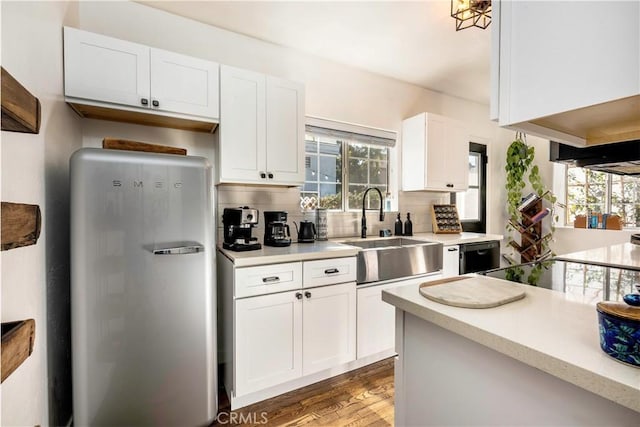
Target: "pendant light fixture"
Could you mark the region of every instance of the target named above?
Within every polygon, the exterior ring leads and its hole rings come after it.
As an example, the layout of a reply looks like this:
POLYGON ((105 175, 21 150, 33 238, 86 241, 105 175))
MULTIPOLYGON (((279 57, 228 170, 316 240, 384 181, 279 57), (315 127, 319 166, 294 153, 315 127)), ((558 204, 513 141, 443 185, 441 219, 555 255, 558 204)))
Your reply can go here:
POLYGON ((484 29, 488 27, 491 22, 491 0, 451 0, 451 15, 456 21, 456 31, 475 26, 476 27, 484 29))

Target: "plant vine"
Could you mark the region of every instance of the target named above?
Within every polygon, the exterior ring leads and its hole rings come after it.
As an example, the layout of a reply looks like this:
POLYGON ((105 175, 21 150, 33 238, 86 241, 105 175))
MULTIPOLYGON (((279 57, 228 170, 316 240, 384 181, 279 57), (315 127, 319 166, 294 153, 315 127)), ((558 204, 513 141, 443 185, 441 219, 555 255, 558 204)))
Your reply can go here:
MULTIPOLYGON (((509 220, 506 225, 506 231, 511 232, 516 231, 515 225, 520 224, 521 216, 518 207, 521 203, 523 198, 523 191, 527 186, 526 177, 530 186, 537 195, 550 203, 552 212, 557 199, 551 192, 547 190, 542 180, 538 166, 533 163, 535 156, 535 148, 526 144, 526 135, 518 131, 514 140, 507 149, 505 169, 506 173, 507 209, 509 220)), ((543 264, 539 263, 534 266, 526 280, 530 284, 537 284, 542 273, 543 264)), ((549 240, 555 228, 552 220, 551 231, 548 238, 541 238, 540 243, 542 250, 540 256, 549 252, 549 240)), ((524 271, 511 272, 516 276, 522 276, 524 271)), ((509 242, 514 240, 509 234, 509 242)))

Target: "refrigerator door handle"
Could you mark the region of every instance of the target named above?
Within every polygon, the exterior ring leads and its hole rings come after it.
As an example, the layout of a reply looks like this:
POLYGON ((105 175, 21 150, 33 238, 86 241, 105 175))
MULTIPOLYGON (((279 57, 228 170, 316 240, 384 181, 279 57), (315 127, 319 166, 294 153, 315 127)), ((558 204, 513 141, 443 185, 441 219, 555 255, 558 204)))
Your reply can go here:
POLYGON ((191 254, 196 253, 203 252, 205 248, 203 245, 195 242, 182 242, 180 243, 174 244, 156 245, 150 248, 151 252, 155 255, 176 255, 191 254))

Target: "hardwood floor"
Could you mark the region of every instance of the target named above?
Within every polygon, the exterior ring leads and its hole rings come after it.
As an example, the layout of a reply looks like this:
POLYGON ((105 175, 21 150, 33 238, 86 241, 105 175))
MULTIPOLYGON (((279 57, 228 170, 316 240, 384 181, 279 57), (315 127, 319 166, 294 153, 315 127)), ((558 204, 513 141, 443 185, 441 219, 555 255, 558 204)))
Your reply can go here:
POLYGON ((393 426, 394 410, 394 368, 393 357, 362 368, 234 411, 229 412, 229 404, 223 392, 218 418, 219 422, 212 425, 250 426, 255 425, 282 426, 393 426))

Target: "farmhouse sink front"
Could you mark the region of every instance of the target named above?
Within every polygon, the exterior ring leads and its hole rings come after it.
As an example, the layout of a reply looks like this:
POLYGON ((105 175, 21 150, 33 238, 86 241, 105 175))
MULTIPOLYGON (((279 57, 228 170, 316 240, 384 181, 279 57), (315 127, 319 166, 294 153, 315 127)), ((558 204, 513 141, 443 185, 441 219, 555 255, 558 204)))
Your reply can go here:
POLYGON ((343 243, 361 248, 357 255, 357 283, 362 284, 408 277, 436 272, 442 269, 442 252, 443 244, 404 238, 393 238, 391 239, 347 241, 343 243))

